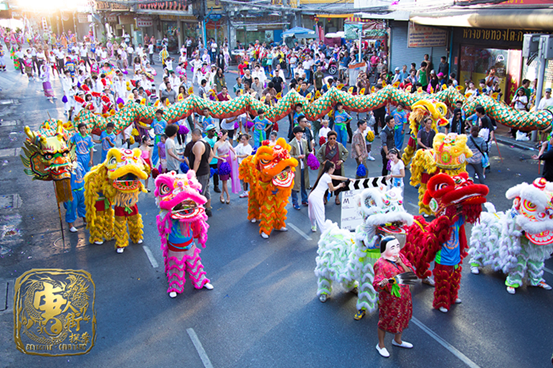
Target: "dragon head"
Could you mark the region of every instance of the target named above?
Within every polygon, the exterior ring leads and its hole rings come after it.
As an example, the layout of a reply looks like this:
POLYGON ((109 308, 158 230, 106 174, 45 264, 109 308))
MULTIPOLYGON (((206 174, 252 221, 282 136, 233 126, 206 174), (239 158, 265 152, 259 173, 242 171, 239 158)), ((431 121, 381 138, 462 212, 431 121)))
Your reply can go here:
POLYGON ((297 159, 291 157, 289 152, 291 147, 283 138, 279 138, 274 146, 270 146, 263 141, 263 145, 258 148, 255 155, 254 162, 261 174, 261 181, 266 183, 271 181, 274 186, 282 188, 290 188, 293 184, 295 167, 298 165, 297 159))
POLYGON ((25 127, 27 138, 24 144, 23 151, 26 156, 21 156, 25 169, 26 174, 32 176, 34 180, 56 181, 70 179, 72 168, 72 162, 76 160, 75 146, 70 143, 67 132, 64 128, 62 122, 58 120, 56 129, 54 135, 47 135, 31 131, 30 127, 25 127))
POLYGON ((356 196, 356 204, 359 212, 363 217, 365 225, 374 229, 378 229, 387 233, 400 234, 405 233, 405 226, 411 225, 413 221, 413 216, 406 212, 403 206, 403 202, 400 188, 394 188, 384 191, 378 188, 364 189, 360 194, 356 196))
POLYGON ((54 181, 56 191, 56 195, 58 202, 72 201, 72 195, 70 183, 71 173, 76 158, 75 147, 70 141, 67 131, 61 121, 56 121, 57 126, 55 130, 52 128, 43 132, 33 132, 29 127, 25 127, 27 138, 22 148, 24 155, 19 156, 25 167, 24 172, 35 180, 54 181))
POLYGON ((537 245, 547 245, 553 243, 553 183, 547 181, 543 178, 538 178, 531 184, 523 183, 509 189, 506 193, 506 197, 513 200, 513 208, 516 212, 516 222, 523 230, 528 240, 537 245))
POLYGON ((193 222, 200 218, 207 218, 205 214, 205 210, 203 206, 207 201, 205 197, 200 194, 201 188, 201 184, 197 181, 195 173, 192 169, 185 174, 177 174, 173 171, 167 174, 163 174, 158 176, 155 181, 156 188, 155 191, 156 202, 162 211, 167 211, 172 219, 178 220, 182 222, 193 222))
POLYGON ((474 184, 465 171, 459 175, 451 176, 443 173, 435 175, 428 181, 427 188, 422 202, 429 207, 437 216, 444 215, 451 217, 459 211, 466 216, 467 221, 472 223, 479 217, 482 209, 482 204, 486 202, 486 196, 489 191, 487 186, 479 184, 474 184))
POLYGON ((435 136, 433 143, 434 155, 436 166, 441 169, 448 170, 455 170, 466 166, 466 158, 472 157, 472 151, 466 146, 467 139, 467 135, 458 135, 454 133, 447 134, 439 133, 435 136))
POLYGON ((145 164, 141 157, 141 151, 138 149, 131 150, 127 149, 112 148, 108 152, 104 165, 107 171, 107 178, 112 186, 119 192, 126 193, 137 193, 143 189, 143 185, 140 181, 148 178, 149 172, 149 166, 145 164))

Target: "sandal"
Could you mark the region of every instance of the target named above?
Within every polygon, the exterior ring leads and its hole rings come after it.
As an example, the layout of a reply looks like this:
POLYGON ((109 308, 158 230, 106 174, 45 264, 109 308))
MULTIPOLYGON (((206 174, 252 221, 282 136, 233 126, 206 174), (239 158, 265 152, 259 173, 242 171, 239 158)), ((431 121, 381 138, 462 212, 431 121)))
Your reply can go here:
POLYGON ((223 203, 225 203, 225 201, 223 197, 221 195, 220 200, 220 202, 223 203))
POLYGON ((339 199, 336 199, 335 203, 336 205, 340 205, 341 203, 339 199))
POLYGON ((227 205, 230 204, 230 198, 226 200, 226 203, 227 205))

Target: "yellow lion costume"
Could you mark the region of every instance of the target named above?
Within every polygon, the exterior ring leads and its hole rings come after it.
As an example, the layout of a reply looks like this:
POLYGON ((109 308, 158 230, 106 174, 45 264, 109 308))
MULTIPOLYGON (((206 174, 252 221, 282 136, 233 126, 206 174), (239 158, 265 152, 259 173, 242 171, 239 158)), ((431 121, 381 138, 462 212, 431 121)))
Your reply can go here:
POLYGON ((472 152, 466 145, 467 139, 467 135, 459 135, 452 133, 446 135, 442 133, 438 133, 435 137, 433 143, 433 149, 429 150, 418 150, 415 155, 411 164, 411 174, 410 185, 415 186, 420 185, 418 190, 419 196, 419 213, 433 214, 428 205, 423 204, 423 198, 427 189, 427 182, 433 176, 439 173, 445 173, 451 176, 456 176, 462 172, 466 172, 466 158, 472 157, 472 152))
POLYGON ((425 117, 430 116, 433 122, 432 129, 437 132, 437 126, 447 125, 448 121, 444 117, 447 112, 447 107, 443 102, 424 100, 422 100, 415 103, 411 106, 411 110, 409 117, 410 136, 406 147, 402 156, 402 160, 406 166, 408 166, 415 153, 417 146, 417 135, 425 117))
POLYGON ((252 222, 260 221, 260 233, 263 238, 268 238, 273 229, 286 231, 285 223, 287 211, 286 207, 292 190, 295 168, 298 164, 297 160, 291 157, 289 153, 291 147, 283 138, 279 138, 274 146, 269 146, 267 141, 264 141, 262 146, 258 148, 254 156, 250 156, 244 159, 239 168, 239 177, 251 186, 248 203, 248 219, 252 222))
POLYGON ((108 151, 106 159, 103 163, 95 166, 85 175, 85 198, 87 225, 90 231, 90 243, 103 244, 103 240, 111 240, 115 230, 115 246, 118 253, 122 253, 128 245, 129 234, 127 232, 127 222, 131 240, 135 243, 142 243, 143 223, 137 207, 139 192, 147 192, 141 181, 146 179, 150 172, 149 166, 141 159, 141 152, 138 148, 133 150, 113 148, 108 151))

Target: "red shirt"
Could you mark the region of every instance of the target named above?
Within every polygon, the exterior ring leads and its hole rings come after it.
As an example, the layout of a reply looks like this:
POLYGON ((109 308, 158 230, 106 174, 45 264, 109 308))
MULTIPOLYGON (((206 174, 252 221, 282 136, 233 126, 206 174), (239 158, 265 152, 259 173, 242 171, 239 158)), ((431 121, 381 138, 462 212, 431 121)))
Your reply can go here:
POLYGON ((238 67, 240 74, 240 76, 244 76, 245 72, 244 74, 244 69, 248 68, 246 67, 248 66, 243 63, 238 66, 238 67))

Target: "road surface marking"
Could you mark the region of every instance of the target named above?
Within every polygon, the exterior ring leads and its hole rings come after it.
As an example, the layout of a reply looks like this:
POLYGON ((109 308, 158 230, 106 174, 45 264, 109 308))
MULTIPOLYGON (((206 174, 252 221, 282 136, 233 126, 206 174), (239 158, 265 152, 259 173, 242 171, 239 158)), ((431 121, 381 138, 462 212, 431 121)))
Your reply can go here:
POLYGON ((145 245, 143 245, 143 248, 153 268, 157 268, 159 266, 152 253, 150 249, 145 245))
POLYGON ((547 273, 553 274, 553 271, 545 267, 544 268, 543 267, 544 271, 549 272, 547 273))
POLYGON ((304 238, 309 241, 310 241, 313 239, 310 237, 297 227, 294 225, 290 223, 289 222, 288 226, 295 230, 298 233, 304 238))
POLYGON ((458 350, 454 346, 450 344, 442 338, 421 322, 416 318, 412 317, 411 321, 413 322, 426 333, 462 361, 468 366, 472 368, 480 368, 479 366, 458 350))
POLYGON ((407 203, 407 204, 413 207, 418 209, 419 207, 419 206, 414 204, 410 202, 407 203))
POLYGON ((193 329, 188 327, 187 332, 195 347, 202 361, 205 368, 213 368, 213 366, 208 357, 197 335, 193 329))

